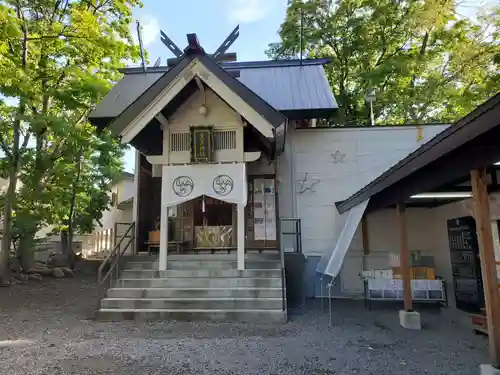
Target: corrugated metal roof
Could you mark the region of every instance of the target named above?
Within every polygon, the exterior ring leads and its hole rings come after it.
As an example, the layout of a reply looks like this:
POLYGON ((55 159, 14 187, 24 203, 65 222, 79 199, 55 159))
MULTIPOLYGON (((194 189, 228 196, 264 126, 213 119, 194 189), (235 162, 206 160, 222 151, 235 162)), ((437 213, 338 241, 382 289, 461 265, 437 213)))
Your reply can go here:
POLYGON ((268 67, 269 68, 241 69, 239 80, 271 105, 280 111, 301 110, 334 109, 338 107, 330 87, 322 65, 312 65, 310 66, 268 67))
POLYGON ((135 74, 125 75, 108 93, 91 113, 88 118, 97 118, 101 117, 108 118, 113 118, 117 116, 131 104, 155 82, 165 73, 149 73, 147 74, 135 74))
MULTIPOLYGON (((338 106, 331 90, 322 65, 309 64, 301 66, 293 65, 270 65, 262 67, 247 67, 243 65, 225 69, 232 70, 236 68, 240 71, 239 80, 277 110, 281 111, 338 109, 338 106)), ((155 82, 164 74, 166 70, 156 71, 155 72, 126 74, 103 99, 89 117, 94 118, 104 117, 113 118, 117 116, 131 104, 155 82)))

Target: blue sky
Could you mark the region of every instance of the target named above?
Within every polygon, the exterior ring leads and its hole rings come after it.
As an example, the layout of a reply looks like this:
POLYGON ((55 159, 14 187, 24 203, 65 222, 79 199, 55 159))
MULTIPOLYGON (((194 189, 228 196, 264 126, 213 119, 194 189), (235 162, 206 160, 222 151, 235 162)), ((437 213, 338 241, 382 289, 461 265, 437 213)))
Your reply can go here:
POLYGON ((240 24, 240 36, 230 50, 237 52, 239 60, 252 60, 265 58, 264 52, 270 42, 279 40, 277 31, 285 16, 286 0, 143 0, 144 7, 135 11, 134 15, 143 25, 143 39, 149 54, 149 60, 153 63, 160 56, 163 60, 168 57, 172 57, 171 53, 160 41, 159 32, 161 28, 182 50, 187 45, 186 33, 194 33, 198 35, 200 42, 207 52, 214 52, 236 25, 240 24))
MULTIPOLYGON (((187 45, 186 34, 191 33, 197 34, 201 44, 209 54, 214 52, 236 25, 240 24, 240 35, 228 52, 237 52, 239 61, 263 60, 267 59, 265 52, 269 43, 280 41, 277 32, 285 16, 287 0, 143 0, 143 7, 134 10, 134 23, 131 28, 132 34, 136 36, 135 20, 139 20, 142 25, 143 42, 147 51, 150 64, 153 64, 160 56, 162 65, 166 64, 166 59, 174 56, 160 41, 160 30, 164 31, 179 48, 183 49, 187 45)), ((480 6, 492 5, 496 0, 464 0, 458 10, 462 15, 472 16, 480 6)), ((133 151, 128 151, 125 157, 125 171, 134 172, 134 156, 133 151)))
MULTIPOLYGON (((164 66, 167 58, 174 57, 168 49, 161 43, 159 33, 162 29, 179 48, 183 49, 187 45, 186 34, 191 33, 197 34, 201 44, 209 54, 214 52, 236 25, 240 24, 240 35, 228 52, 237 52, 239 61, 261 60, 266 59, 265 51, 269 43, 280 41, 277 32, 285 16, 286 0, 143 0, 144 7, 135 10, 133 19, 141 21, 143 42, 148 53, 148 59, 151 65, 160 57, 164 66)), ((134 160, 133 151, 128 151, 125 158, 125 171, 134 172, 134 160)), ((134 36, 136 35, 135 21, 132 30, 134 36)))

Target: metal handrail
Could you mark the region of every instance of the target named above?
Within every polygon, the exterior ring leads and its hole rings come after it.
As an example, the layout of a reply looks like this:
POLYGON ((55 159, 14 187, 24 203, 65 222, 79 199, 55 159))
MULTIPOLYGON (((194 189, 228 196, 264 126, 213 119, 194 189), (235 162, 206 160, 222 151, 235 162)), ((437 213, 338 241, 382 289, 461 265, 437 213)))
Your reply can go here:
POLYGON ((103 261, 98 270, 97 280, 98 294, 98 302, 99 304, 105 292, 110 288, 113 283, 119 276, 121 261, 125 252, 134 241, 135 239, 135 222, 132 222, 113 249, 103 261), (129 239, 123 249, 120 248, 125 237, 129 239), (106 265, 111 261, 112 261, 111 265, 103 277, 103 275, 106 265), (132 235, 128 236, 131 231, 132 235))
MULTIPOLYGON (((131 223, 132 222, 115 222, 114 227, 114 232, 113 245, 114 247, 120 237, 118 236, 119 230, 118 232, 118 227, 121 225, 125 225, 127 229, 128 229, 131 223)), ((132 250, 132 252, 135 256, 135 245, 132 250)), ((135 230, 134 233, 131 234, 131 236, 135 236, 135 230)), ((129 238, 131 237, 126 237, 126 235, 122 236, 125 238, 129 238)))
POLYGON ((281 284, 282 304, 282 311, 286 311, 286 305, 285 286, 286 281, 285 278, 285 272, 284 253, 284 249, 280 249, 281 271, 281 284))

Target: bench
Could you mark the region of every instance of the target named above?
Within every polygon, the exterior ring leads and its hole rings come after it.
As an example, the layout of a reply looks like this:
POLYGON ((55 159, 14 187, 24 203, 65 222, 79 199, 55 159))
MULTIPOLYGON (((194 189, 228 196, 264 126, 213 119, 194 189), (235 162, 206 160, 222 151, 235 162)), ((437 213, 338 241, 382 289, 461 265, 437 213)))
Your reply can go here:
MULTIPOLYGON (((169 248, 174 247, 179 254, 182 250, 183 246, 183 242, 181 241, 170 241, 169 240, 168 245, 169 248)), ((148 247, 148 255, 152 255, 151 254, 153 248, 158 248, 159 250, 160 245, 160 241, 148 241, 145 243, 148 247)))

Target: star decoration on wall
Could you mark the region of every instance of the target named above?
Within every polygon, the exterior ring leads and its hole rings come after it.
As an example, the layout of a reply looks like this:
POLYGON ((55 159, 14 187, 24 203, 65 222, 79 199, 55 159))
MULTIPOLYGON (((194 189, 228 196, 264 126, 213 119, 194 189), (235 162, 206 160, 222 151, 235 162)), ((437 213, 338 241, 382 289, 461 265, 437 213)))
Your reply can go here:
POLYGON ((339 163, 343 163, 346 156, 346 154, 342 153, 338 150, 335 153, 331 154, 331 158, 332 157, 335 164, 339 163))
POLYGON ((302 194, 308 191, 312 193, 316 193, 315 187, 320 181, 319 179, 309 178, 309 173, 305 173, 305 174, 302 180, 298 181, 299 189, 299 194, 302 194))

